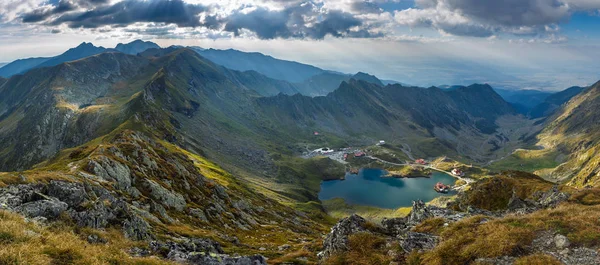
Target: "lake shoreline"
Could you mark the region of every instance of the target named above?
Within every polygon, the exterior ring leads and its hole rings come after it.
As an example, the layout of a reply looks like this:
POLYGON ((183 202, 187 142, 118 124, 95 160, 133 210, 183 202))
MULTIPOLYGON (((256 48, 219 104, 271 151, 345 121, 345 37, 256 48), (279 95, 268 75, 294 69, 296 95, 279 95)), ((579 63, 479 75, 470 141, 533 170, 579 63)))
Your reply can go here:
POLYGON ((365 168, 360 170, 358 174, 346 174, 345 179, 331 180, 322 180, 319 195, 319 200, 323 201, 338 198, 344 199, 348 204, 374 207, 384 209, 393 209, 412 206, 412 200, 417 200, 430 201, 438 197, 451 196, 455 194, 455 191, 447 194, 437 193, 433 188, 436 183, 440 182, 451 185, 456 184, 456 178, 448 174, 438 172, 434 172, 428 175, 419 174, 407 177, 392 177, 388 171, 380 168, 365 168))

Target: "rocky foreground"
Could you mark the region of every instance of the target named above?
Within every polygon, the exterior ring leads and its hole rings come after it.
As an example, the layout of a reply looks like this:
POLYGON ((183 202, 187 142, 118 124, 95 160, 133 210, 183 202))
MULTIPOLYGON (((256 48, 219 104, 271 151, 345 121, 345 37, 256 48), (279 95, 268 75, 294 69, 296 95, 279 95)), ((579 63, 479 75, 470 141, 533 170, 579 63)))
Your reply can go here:
MULTIPOLYGON (((520 223, 515 220, 526 220, 531 213, 550 211, 550 217, 555 208, 569 199, 570 195, 554 186, 549 190, 535 194, 535 199, 521 199, 514 193, 505 209, 501 211, 491 211, 469 207, 463 211, 458 211, 426 205, 421 201, 415 201, 409 216, 402 218, 384 219, 378 226, 355 214, 338 222, 324 240, 323 250, 318 254, 324 264, 342 264, 354 261, 365 265, 365 259, 347 258, 357 256, 358 248, 378 239, 380 243, 371 245, 370 253, 362 253, 361 256, 369 256, 366 263, 379 264, 463 264, 469 263, 480 264, 530 264, 527 259, 547 260, 549 264, 565 264, 569 265, 600 264, 597 241, 595 247, 586 247, 579 243, 573 244, 567 235, 573 231, 556 229, 549 225, 538 229, 531 225, 531 239, 509 238, 493 239, 494 233, 490 232, 487 239, 485 234, 477 234, 472 238, 456 239, 459 235, 444 232, 444 230, 461 229, 476 231, 482 231, 479 227, 489 225, 501 230, 495 223, 510 219, 514 226, 522 226, 527 228, 528 224, 520 223), (498 252, 492 251, 488 252, 484 249, 472 249, 474 241, 480 241, 482 248, 489 244, 502 249, 498 252), (521 244, 514 246, 513 242, 523 240, 521 244), (466 257, 460 257, 466 252, 471 254, 466 257), (384 255, 376 256, 377 251, 384 255)), ((511 237, 519 237, 510 230, 501 231, 511 237)), ((550 218, 542 221, 555 222, 550 218)))

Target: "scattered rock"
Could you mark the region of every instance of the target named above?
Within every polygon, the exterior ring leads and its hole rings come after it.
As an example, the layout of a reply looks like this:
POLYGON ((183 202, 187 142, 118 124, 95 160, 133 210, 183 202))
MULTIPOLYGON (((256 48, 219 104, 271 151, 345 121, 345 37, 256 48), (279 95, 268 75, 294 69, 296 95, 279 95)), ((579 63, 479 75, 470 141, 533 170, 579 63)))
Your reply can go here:
POLYGON ((88 243, 93 244, 103 244, 107 243, 107 240, 98 236, 99 235, 92 234, 90 235, 88 235, 87 240, 88 243))
POLYGON ((554 238, 554 243, 555 245, 558 249, 562 249, 566 248, 570 246, 570 243, 567 237, 563 235, 557 234, 554 238))
POLYGON ((430 250, 434 248, 437 244, 439 242, 439 238, 435 236, 429 234, 413 232, 407 232, 405 236, 401 240, 401 246, 406 253, 410 253, 413 251, 419 251, 430 250))
POLYGON ((540 205, 544 208, 551 208, 555 207, 560 203, 567 200, 569 198, 569 194, 568 193, 560 192, 557 185, 554 185, 551 189, 541 195, 538 201, 540 205))
POLYGON ((289 249, 292 247, 288 244, 285 244, 278 247, 279 252, 280 251, 284 251, 289 249))
POLYGON ((331 228, 331 232, 328 234, 323 243, 324 250, 318 254, 320 258, 326 258, 337 252, 346 251, 348 250, 348 236, 355 233, 368 231, 364 227, 366 220, 363 218, 353 213, 350 217, 344 218, 331 228))

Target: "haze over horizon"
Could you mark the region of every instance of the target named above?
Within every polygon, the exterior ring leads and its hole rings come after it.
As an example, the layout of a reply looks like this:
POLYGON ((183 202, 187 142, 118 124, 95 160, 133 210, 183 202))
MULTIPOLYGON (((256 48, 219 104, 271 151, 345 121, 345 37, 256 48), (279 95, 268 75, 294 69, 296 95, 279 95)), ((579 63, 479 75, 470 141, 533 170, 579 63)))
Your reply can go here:
POLYGON ((347 73, 366 72, 382 78, 420 86, 489 83, 496 87, 524 89, 559 90, 575 85, 589 85, 600 79, 600 74, 593 72, 600 64, 596 59, 600 53, 597 41, 600 37, 600 1, 582 0, 510 0, 499 2, 464 0, 387 0, 364 1, 352 0, 280 1, 276 0, 232 1, 159 0, 11 0, 0 3, 0 35, 11 37, 0 39, 0 63, 23 58, 56 55, 84 41, 107 47, 138 39, 156 42, 163 47, 178 45, 260 52, 274 57, 313 65, 325 69, 347 73))

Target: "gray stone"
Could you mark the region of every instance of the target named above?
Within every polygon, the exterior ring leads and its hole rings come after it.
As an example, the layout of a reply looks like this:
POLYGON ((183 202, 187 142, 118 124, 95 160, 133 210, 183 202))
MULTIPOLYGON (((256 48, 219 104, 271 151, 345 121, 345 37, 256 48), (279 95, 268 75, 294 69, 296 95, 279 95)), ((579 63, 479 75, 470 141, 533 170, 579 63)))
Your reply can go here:
POLYGON ((87 171, 96 175, 106 180, 115 182, 117 188, 122 190, 127 191, 131 188, 131 178, 130 169, 126 166, 117 161, 110 159, 105 156, 101 156, 94 160, 89 160, 87 167, 87 171))
POLYGON ((55 219, 60 216, 60 214, 66 211, 68 207, 66 203, 56 200, 40 200, 26 203, 19 206, 15 208, 15 211, 26 216, 30 218, 39 217, 44 217, 48 219, 55 219))
POLYGON ((280 251, 284 251, 289 249, 292 247, 288 244, 285 244, 278 247, 279 252, 280 251))
POLYGON ((569 198, 569 194, 567 193, 560 192, 557 185, 554 185, 551 189, 541 195, 538 201, 540 205, 544 208, 555 207, 560 203, 567 200, 569 198))
POLYGON ((195 208, 191 208, 189 212, 193 217, 195 217, 204 222, 208 222, 208 220, 203 210, 201 209, 195 208))
POLYGON ((163 206, 153 201, 152 201, 150 205, 151 206, 150 208, 152 212, 156 213, 165 221, 169 223, 174 223, 176 222, 173 218, 169 216, 167 212, 163 206))
POLYGON ((415 201, 413 201, 413 205, 410 213, 407 219, 407 223, 412 224, 417 224, 429 218, 433 217, 433 215, 423 201, 419 200, 415 201))
POLYGON ((364 227, 366 220, 358 215, 354 214, 349 217, 341 219, 336 225, 331 228, 331 232, 328 234, 323 243, 324 249, 320 254, 320 258, 326 258, 330 256, 335 253, 340 252, 347 251, 348 249, 347 242, 348 244, 348 236, 360 232, 368 232, 364 227))
POLYGON ((124 221, 123 226, 123 232, 125 236, 129 239, 134 240, 147 240, 151 238, 150 229, 150 225, 142 218, 134 214, 130 219, 124 221))
POLYGON ((401 246, 403 250, 407 253, 411 253, 413 251, 421 251, 430 250, 434 248, 437 244, 439 242, 439 238, 430 234, 413 232, 407 232, 405 236, 401 240, 401 246))
POLYGON ((563 235, 557 234, 554 238, 554 243, 557 248, 560 249, 568 248, 570 245, 570 243, 567 237, 563 235))
POLYGON ((48 186, 48 195, 56 198, 66 203, 71 207, 77 207, 87 199, 87 194, 82 183, 75 183, 63 181, 56 181, 52 180, 48 186))
POLYGON ((186 206, 186 201, 184 197, 180 194, 169 190, 165 188, 159 184, 149 179, 145 179, 145 183, 146 187, 150 190, 150 196, 155 200, 159 202, 163 205, 171 209, 174 209, 178 211, 183 211, 186 206))

